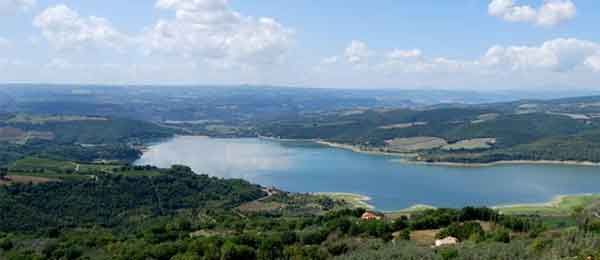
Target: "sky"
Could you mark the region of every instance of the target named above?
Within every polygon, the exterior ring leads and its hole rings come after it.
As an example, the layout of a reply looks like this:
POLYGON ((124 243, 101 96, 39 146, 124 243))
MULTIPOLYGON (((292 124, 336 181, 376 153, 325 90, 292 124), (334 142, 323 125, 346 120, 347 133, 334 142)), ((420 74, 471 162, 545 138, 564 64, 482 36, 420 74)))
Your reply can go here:
POLYGON ((113 0, 93 1, 71 0, 0 0, 0 83, 49 83, 127 85, 264 85, 374 89, 391 88, 405 89, 516 90, 543 90, 600 89, 600 3, 596 0, 432 0, 410 1, 386 0, 361 1, 355 0, 298 0, 292 1, 258 0, 145 0, 127 1, 113 0))

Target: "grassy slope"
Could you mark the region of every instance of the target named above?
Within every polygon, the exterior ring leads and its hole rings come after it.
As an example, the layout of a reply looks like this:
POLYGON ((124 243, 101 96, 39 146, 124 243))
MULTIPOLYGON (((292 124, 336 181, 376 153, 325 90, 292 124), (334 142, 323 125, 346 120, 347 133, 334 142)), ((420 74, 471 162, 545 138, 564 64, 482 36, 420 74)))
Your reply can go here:
POLYGON ((556 216, 569 216, 578 208, 582 208, 600 200, 600 195, 575 195, 571 196, 560 196, 549 202, 537 204, 529 204, 509 205, 496 207, 502 214, 519 215, 533 215, 556 216))

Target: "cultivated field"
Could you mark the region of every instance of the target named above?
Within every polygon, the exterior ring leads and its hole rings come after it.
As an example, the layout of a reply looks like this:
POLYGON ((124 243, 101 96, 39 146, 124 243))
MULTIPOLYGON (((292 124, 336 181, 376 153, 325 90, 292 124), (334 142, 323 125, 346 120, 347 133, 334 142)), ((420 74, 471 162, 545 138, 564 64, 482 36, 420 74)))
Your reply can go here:
POLYGON ((473 124, 476 124, 485 122, 489 121, 494 120, 500 116, 499 114, 495 113, 489 113, 487 114, 483 114, 478 116, 477 120, 472 121, 473 124))
POLYGON ((496 139, 494 138, 476 138, 478 139, 473 139, 463 140, 453 144, 449 144, 442 147, 442 149, 447 151, 462 150, 469 150, 488 149, 492 148, 492 146, 496 143, 496 139))
POLYGON ((0 187, 1 185, 20 184, 29 184, 27 183, 38 184, 45 183, 53 181, 59 181, 55 179, 53 179, 40 177, 28 176, 17 176, 11 175, 4 179, 0 179, 0 187))
POLYGON ((81 116, 39 116, 20 114, 15 116, 7 121, 9 123, 15 123, 38 124, 42 124, 54 122, 65 122, 86 121, 105 121, 109 119, 103 117, 81 116))
POLYGON ((75 179, 88 178, 89 176, 99 172, 129 176, 157 176, 162 174, 159 170, 153 169, 147 169, 132 167, 122 169, 123 165, 103 164, 87 164, 68 161, 61 161, 37 157, 28 157, 14 162, 13 164, 9 165, 9 171, 16 175, 23 175, 63 179, 75 179))
POLYGON ((387 129, 385 130, 394 129, 400 129, 409 128, 417 126, 423 126, 429 124, 426 122, 414 122, 410 123, 405 123, 389 125, 378 127, 381 129, 387 129))
POLYGON ((0 130, 0 142, 8 142, 20 144, 26 144, 30 140, 34 139, 47 140, 54 140, 54 134, 50 132, 31 131, 27 132, 17 128, 9 127, 2 127, 0 130))
POLYGON ((433 137, 414 137, 412 138, 398 138, 391 140, 386 141, 388 149, 395 152, 414 152, 423 150, 427 150, 436 149, 444 146, 448 144, 447 141, 441 138, 433 137))
POLYGON ((10 127, 3 127, 1 128, 0 129, 0 141, 5 142, 12 142, 21 140, 26 136, 26 132, 22 131, 21 129, 10 127))

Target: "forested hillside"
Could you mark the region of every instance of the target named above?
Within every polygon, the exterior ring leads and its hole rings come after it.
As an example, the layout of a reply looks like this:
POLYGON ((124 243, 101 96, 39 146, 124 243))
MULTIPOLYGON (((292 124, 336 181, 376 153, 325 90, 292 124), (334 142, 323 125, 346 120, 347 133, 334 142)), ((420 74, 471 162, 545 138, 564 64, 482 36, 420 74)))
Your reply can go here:
POLYGON ((418 154, 418 160, 433 162, 487 163, 505 160, 544 160, 600 162, 600 145, 597 134, 600 129, 600 119, 598 118, 597 97, 545 101, 524 101, 509 103, 454 107, 437 106, 431 109, 418 110, 402 109, 380 110, 363 110, 330 114, 316 114, 276 121, 259 127, 258 132, 264 136, 292 139, 316 139, 336 143, 352 145, 358 149, 381 152, 418 154))
POLYGON ((84 162, 91 162, 97 160, 132 162, 138 158, 140 152, 135 146, 153 141, 168 138, 181 131, 175 129, 162 127, 153 123, 128 119, 110 118, 91 116, 51 115, 5 114, 0 117, 0 165, 5 165, 12 161, 29 156, 38 155, 61 160, 74 160, 84 162))

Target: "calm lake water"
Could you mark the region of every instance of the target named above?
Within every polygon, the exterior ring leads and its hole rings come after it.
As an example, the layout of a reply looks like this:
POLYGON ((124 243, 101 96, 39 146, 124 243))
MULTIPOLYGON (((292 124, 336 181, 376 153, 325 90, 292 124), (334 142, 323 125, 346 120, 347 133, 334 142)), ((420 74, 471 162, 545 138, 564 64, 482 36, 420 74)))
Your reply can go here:
POLYGON ((169 167, 174 164, 189 165, 195 172, 230 178, 243 178, 252 182, 266 186, 274 186, 287 191, 298 192, 345 192, 361 194, 372 198, 371 203, 380 210, 394 210, 406 208, 416 204, 424 204, 442 207, 453 207, 545 202, 557 195, 589 193, 600 193, 600 168, 588 166, 546 165, 506 165, 477 168, 466 168, 398 163, 395 157, 369 155, 324 146, 308 142, 284 142, 256 139, 216 139, 201 137, 177 137, 166 142, 152 146, 136 164, 169 167))

